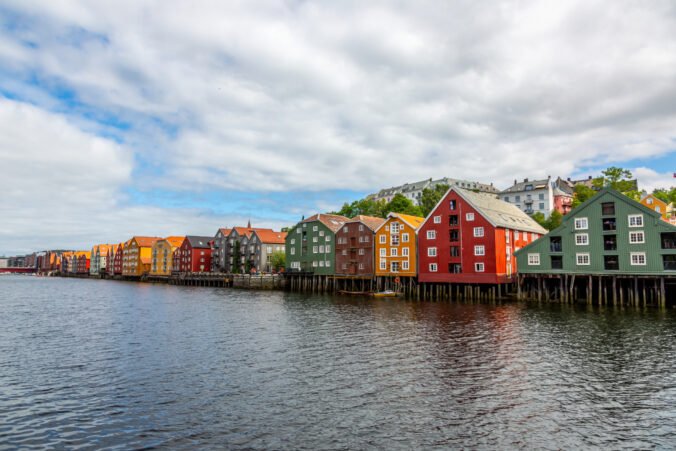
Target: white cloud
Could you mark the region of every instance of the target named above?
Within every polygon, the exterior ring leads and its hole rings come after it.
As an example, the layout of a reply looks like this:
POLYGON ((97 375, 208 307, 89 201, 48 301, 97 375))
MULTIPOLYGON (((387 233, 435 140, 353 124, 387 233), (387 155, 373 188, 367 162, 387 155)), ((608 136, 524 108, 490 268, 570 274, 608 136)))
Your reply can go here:
POLYGON ((639 180, 639 189, 644 190, 650 193, 655 189, 661 188, 668 189, 676 187, 676 178, 673 176, 676 172, 660 173, 652 169, 644 167, 639 167, 631 170, 634 177, 639 180))

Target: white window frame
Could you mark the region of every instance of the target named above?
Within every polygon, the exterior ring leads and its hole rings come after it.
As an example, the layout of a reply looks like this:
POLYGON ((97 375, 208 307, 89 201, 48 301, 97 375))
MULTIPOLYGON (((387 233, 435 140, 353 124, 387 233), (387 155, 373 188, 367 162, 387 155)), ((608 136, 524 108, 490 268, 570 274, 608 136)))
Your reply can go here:
POLYGON ((441 223, 441 217, 439 214, 438 216, 434 216, 433 218, 433 222, 437 224, 441 223))
POLYGON ((510 229, 506 229, 505 232, 505 243, 508 244, 510 243, 510 229))
POLYGON ((386 259, 380 259, 380 270, 386 270, 387 268, 387 264, 386 259))
POLYGON ((398 257, 398 249, 396 247, 392 247, 390 250, 390 256, 393 257, 398 257))
POLYGON ((540 265, 540 254, 538 253, 529 253, 528 256, 528 265, 531 266, 536 266, 540 265))
POLYGON ((409 251, 408 247, 404 247, 403 249, 402 247, 402 256, 404 256, 408 257, 409 255, 409 251))
MULTIPOLYGON (((364 229, 364 225, 362 224, 360 224, 358 229, 359 231, 363 231, 364 229)), ((363 269, 362 267, 361 269, 363 269)))
POLYGON ((318 246, 313 246, 313 254, 314 254, 318 253, 318 246))
POLYGON ((485 254, 485 246, 483 245, 475 245, 474 248, 474 255, 477 256, 484 256, 485 254))
POLYGON ((325 251, 326 253, 330 253, 331 251, 331 245, 326 245, 325 247, 325 251))
POLYGON ((586 217, 581 217, 579 218, 574 218, 574 229, 577 230, 588 230, 588 218, 586 217), (584 220, 584 224, 582 223, 584 220))
POLYGON ((632 244, 644 244, 645 242, 645 234, 643 230, 637 230, 635 231, 630 231, 629 234, 629 243, 632 244), (638 239, 634 241, 631 239, 634 237, 640 237, 640 242, 638 239))
POLYGON ((630 255, 630 264, 633 266, 646 266, 647 263, 646 254, 645 252, 631 252, 630 255), (641 257, 642 258, 642 262, 640 262, 641 257))
POLYGON ((476 262, 474 266, 475 266, 475 272, 485 272, 485 266, 483 262, 476 262))
POLYGON ((324 267, 324 261, 320 261, 319 264, 320 267, 324 267))
POLYGON ((436 257, 437 255, 437 248, 435 247, 428 247, 427 252, 427 256, 430 257, 436 257))
POLYGON ((325 242, 330 242, 331 240, 331 238, 328 234, 325 238, 325 242))
POLYGON ((326 262, 325 260, 325 267, 331 267, 331 262, 327 260, 326 262))
POLYGON ((429 271, 432 272, 436 272, 438 271, 438 267, 437 263, 430 263, 429 266, 429 271))
POLYGON ((644 226, 643 215, 641 214, 634 214, 632 215, 628 215, 628 226, 631 228, 638 227, 642 227, 644 226), (632 224, 632 221, 634 221, 634 224, 632 224))
POLYGON ((466 221, 474 221, 474 213, 473 213, 469 212, 471 213, 466 213, 466 221))
POLYGON ((393 222, 391 223, 390 232, 392 234, 398 234, 400 229, 399 224, 398 222, 393 222))
POLYGON ((401 236, 401 242, 404 243, 408 243, 409 241, 409 234, 407 233, 402 233, 401 236))
POLYGON ((435 230, 427 230, 426 235, 428 240, 429 239, 436 239, 436 234, 435 230))
POLYGON ((314 231, 318 231, 318 226, 316 225, 314 226, 313 226, 312 230, 314 231))
POLYGON ((402 261, 402 270, 409 270, 409 262, 407 261, 402 261))
POLYGON ((589 237, 588 233, 576 233, 575 236, 575 244, 579 246, 585 246, 589 245, 589 237), (583 237, 585 239, 581 241, 580 241, 583 237))
POLYGON ((387 249, 385 248, 381 248, 380 251, 380 257, 386 257, 387 249))
POLYGON ((484 235, 484 228, 482 227, 474 227, 473 232, 473 236, 476 237, 483 237, 484 235))
POLYGON ((342 251, 342 255, 345 256, 347 256, 347 249, 343 249, 342 251))
POLYGON ((360 248, 358 253, 360 254, 358 255, 365 255, 364 248, 360 248))
POLYGON ((386 235, 382 234, 384 235, 380 235, 379 238, 380 244, 386 244, 386 239, 387 241, 386 235))
POLYGON ((291 245, 294 245, 295 243, 295 239, 291 239, 290 242, 291 245))
POLYGON ((576 264, 579 266, 588 266, 591 264, 590 253, 576 253, 576 264), (583 261, 586 256, 586 262, 583 261), (581 258, 583 259, 581 263, 581 258))

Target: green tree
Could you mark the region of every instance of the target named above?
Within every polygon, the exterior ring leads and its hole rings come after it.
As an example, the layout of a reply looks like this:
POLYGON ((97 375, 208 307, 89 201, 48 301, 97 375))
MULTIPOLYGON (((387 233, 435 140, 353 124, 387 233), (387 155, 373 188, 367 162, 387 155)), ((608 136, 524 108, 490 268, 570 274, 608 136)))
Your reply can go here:
POLYGON ((240 271, 240 245, 239 241, 235 241, 234 245, 233 254, 233 259, 232 272, 235 273, 239 273, 240 271))
POLYGON ((412 201, 401 194, 397 193, 389 203, 387 203, 383 212, 385 214, 381 217, 386 217, 388 213, 392 212, 410 215, 415 216, 422 216, 422 212, 420 207, 413 205, 412 201))
POLYGON ((275 251, 271 254, 270 261, 271 263, 274 268, 274 269, 278 271, 279 269, 285 267, 285 252, 281 251, 275 251))
POLYGON ((652 194, 659 199, 665 202, 665 203, 676 202, 676 187, 671 187, 670 189, 660 188, 654 190, 652 194))
POLYGON ((537 222, 538 224, 544 228, 548 228, 545 226, 547 225, 547 221, 543 213, 539 212, 536 212, 531 215, 531 218, 537 222))
POLYGON ((424 218, 431 213, 433 209, 441 199, 448 190, 450 186, 446 184, 437 184, 433 189, 425 188, 423 189, 420 204, 421 213, 424 218))
POLYGON ((596 194, 596 191, 592 188, 587 187, 587 185, 579 184, 574 187, 574 196, 572 204, 573 209, 596 194))
POLYGON ((545 222, 545 224, 543 227, 550 231, 560 226, 561 225, 563 216, 558 210, 554 209, 549 217, 545 222))

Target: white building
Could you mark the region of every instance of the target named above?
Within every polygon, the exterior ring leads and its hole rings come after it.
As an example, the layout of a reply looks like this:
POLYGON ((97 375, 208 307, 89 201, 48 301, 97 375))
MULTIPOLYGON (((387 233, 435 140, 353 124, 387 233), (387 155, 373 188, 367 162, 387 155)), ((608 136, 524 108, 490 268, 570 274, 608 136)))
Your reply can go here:
POLYGON ((434 180, 432 178, 417 182, 411 183, 407 183, 403 185, 380 190, 377 194, 370 194, 366 199, 372 199, 376 201, 383 200, 387 202, 391 201, 396 194, 401 194, 412 201, 413 205, 420 205, 422 193, 425 188, 432 189, 437 185, 444 184, 469 190, 473 190, 491 194, 496 194, 500 191, 491 184, 489 185, 481 183, 445 177, 440 179, 434 180))
POLYGON ((529 215, 538 212, 542 213, 545 217, 549 217, 554 208, 554 187, 550 176, 546 179, 542 180, 533 180, 525 179, 521 182, 514 181, 514 185, 500 192, 499 199, 512 204, 529 215))

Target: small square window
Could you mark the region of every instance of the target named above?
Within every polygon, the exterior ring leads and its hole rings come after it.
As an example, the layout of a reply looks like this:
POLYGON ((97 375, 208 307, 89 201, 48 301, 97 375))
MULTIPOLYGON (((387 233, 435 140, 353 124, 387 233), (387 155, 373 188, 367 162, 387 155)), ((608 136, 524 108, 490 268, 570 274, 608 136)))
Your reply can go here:
POLYGON ((427 233, 427 239, 435 239, 436 237, 435 230, 428 230, 427 233))
POLYGON ((584 230, 588 229, 588 220, 585 216, 584 218, 575 218, 574 224, 575 226, 574 228, 577 230, 584 230))
POLYGON ((429 267, 430 272, 437 272, 437 269, 438 267, 436 263, 431 263, 430 262, 429 267))
POLYGON ((434 216, 434 223, 441 223, 441 216, 434 216))
POLYGON ((646 264, 646 256, 645 252, 632 252, 631 254, 630 252, 631 260, 631 265, 637 266, 645 266, 646 264))
POLYGON ((528 265, 540 265, 540 254, 538 253, 529 253, 528 256, 528 265))
POLYGON ((431 257, 433 257, 437 255, 437 248, 435 247, 430 247, 429 246, 427 255, 431 257))
POLYGON ((482 227, 476 227, 473 229, 474 235, 474 237, 483 237, 484 235, 484 228, 482 227))
POLYGON ((484 263, 480 262, 479 263, 475 263, 475 272, 484 272, 484 263))
POLYGON ((466 220, 469 221, 473 221, 474 219, 474 213, 467 213, 466 216, 466 220))
POLYGON ((639 214, 635 215, 629 215, 628 217, 629 227, 642 227, 643 225, 643 216, 642 214, 639 214))
POLYGON ((483 245, 476 245, 478 246, 474 246, 474 255, 477 256, 481 256, 485 255, 485 246, 483 245))

